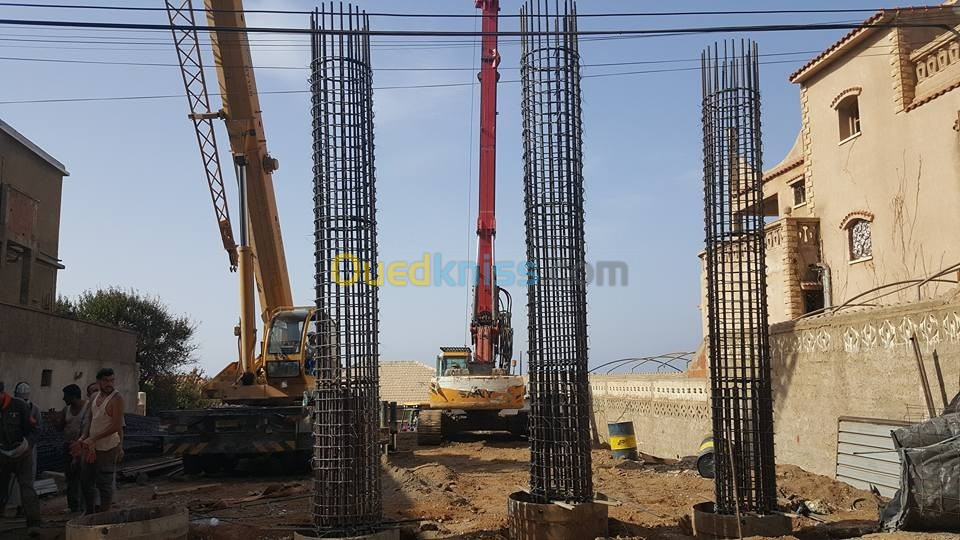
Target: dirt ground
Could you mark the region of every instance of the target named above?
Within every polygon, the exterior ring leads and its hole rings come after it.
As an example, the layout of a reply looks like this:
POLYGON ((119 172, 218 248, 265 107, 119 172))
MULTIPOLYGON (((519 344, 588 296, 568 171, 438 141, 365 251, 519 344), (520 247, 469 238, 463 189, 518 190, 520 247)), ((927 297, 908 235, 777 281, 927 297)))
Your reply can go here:
MULTIPOLYGON (((477 439, 393 454, 382 463, 385 519, 403 529, 403 538, 447 538, 463 540, 506 539, 506 495, 528 485, 528 450, 525 443, 501 440, 477 439)), ((191 539, 271 539, 292 538, 294 532, 310 524, 309 478, 302 476, 269 476, 255 469, 232 476, 153 478, 141 484, 121 484, 116 496, 119 509, 147 505, 186 506, 191 512, 191 539)), ((713 484, 684 464, 642 464, 613 460, 605 449, 593 451, 595 489, 621 505, 609 507, 609 538, 659 540, 690 539, 685 519, 693 504, 713 499, 713 484)), ((956 534, 921 534, 903 533, 874 535, 878 504, 871 494, 791 466, 778 467, 778 486, 781 504, 792 509, 806 499, 826 514, 794 518, 794 539, 866 537, 875 540, 942 540, 959 538, 956 534)), ((63 525, 69 518, 63 496, 45 499, 42 506, 48 523, 41 533, 44 539, 64 538, 63 525)), ((14 522, 0 520, 0 538, 26 538, 25 531, 14 522)))

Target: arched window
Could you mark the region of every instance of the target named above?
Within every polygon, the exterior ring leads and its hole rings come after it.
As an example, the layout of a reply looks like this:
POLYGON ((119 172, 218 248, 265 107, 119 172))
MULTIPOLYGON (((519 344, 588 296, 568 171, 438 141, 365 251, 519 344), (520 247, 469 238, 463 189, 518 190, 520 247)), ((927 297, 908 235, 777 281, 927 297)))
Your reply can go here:
POLYGON ((861 218, 850 219, 846 226, 848 238, 850 261, 856 261, 872 257, 872 240, 871 223, 869 220, 861 218))
POLYGON ((851 94, 838 103, 837 108, 839 123, 840 139, 844 140, 861 133, 860 122, 860 116, 858 100, 858 96, 851 94))
POLYGON ((837 111, 839 123, 839 134, 841 142, 851 138, 861 133, 859 103, 858 98, 862 91, 862 87, 852 87, 843 91, 835 97, 830 106, 837 111))

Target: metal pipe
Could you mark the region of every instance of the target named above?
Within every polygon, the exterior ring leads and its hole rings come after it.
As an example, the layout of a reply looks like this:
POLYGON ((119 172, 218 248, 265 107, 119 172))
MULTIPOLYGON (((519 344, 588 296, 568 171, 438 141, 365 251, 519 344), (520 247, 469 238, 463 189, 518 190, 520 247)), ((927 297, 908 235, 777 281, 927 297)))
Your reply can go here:
POLYGON ((246 173, 247 161, 245 155, 235 155, 234 162, 238 184, 239 202, 239 242, 236 248, 238 278, 240 290, 240 317, 239 326, 240 354, 239 363, 240 367, 238 379, 241 384, 248 386, 253 384, 256 378, 253 369, 255 359, 256 337, 257 331, 256 320, 254 252, 249 243, 248 230, 248 203, 246 173))
POLYGON ((648 357, 640 357, 619 359, 603 363, 593 367, 588 371, 591 373, 596 373, 600 370, 608 366, 612 366, 605 372, 608 374, 612 373, 615 369, 619 369, 625 364, 636 362, 641 362, 649 360, 665 359, 669 362, 675 360, 680 360, 689 365, 695 352, 676 352, 648 357))
POLYGON ((946 391, 944 377, 936 348, 932 352, 932 357, 939 387, 942 403, 945 410, 949 403, 946 391))
POLYGON ((811 265, 818 269, 821 275, 821 280, 823 291, 823 310, 832 307, 832 277, 831 268, 825 263, 820 262, 811 265))
POLYGON ((936 412, 931 389, 918 341, 915 335, 911 335, 909 338, 916 360, 921 387, 924 397, 925 404, 930 418, 936 417, 936 412))

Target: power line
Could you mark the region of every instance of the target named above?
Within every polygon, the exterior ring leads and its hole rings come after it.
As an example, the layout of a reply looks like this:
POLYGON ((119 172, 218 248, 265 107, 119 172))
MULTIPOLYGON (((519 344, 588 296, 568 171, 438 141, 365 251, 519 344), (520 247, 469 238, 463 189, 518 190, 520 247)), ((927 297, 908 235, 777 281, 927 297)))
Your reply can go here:
MULTIPOLYGON (((89 60, 83 59, 0 56, 0 61, 14 61, 48 63, 131 66, 144 67, 180 67, 178 63, 164 62, 89 60)), ((691 62, 699 62, 700 58, 687 58, 685 59, 668 59, 610 62, 591 64, 582 64, 581 68, 614 67, 665 64, 691 62)), ((417 72, 421 71, 432 72, 457 71, 476 72, 476 67, 378 67, 373 70, 379 72, 417 72)), ((310 71, 310 66, 254 65, 255 69, 297 70, 310 71)), ((783 52, 760 54, 761 57, 775 57, 816 54, 820 51, 812 50, 810 51, 783 52)), ((508 66, 499 66, 500 70, 518 71, 520 67, 508 66)))
MULTIPOLYGON (((184 94, 169 94, 167 95, 122 96, 79 98, 59 98, 0 101, 0 105, 52 103, 96 102, 109 101, 183 99, 184 94)), ((696 71, 700 70, 700 66, 657 69, 582 75, 584 79, 664 73, 696 71)), ((393 90, 426 89, 463 87, 472 86, 473 82, 463 83, 445 83, 410 85, 396 85, 373 87, 376 91, 393 90)), ((308 94, 310 90, 283 90, 279 91, 260 91, 259 95, 275 95, 308 94)), ((760 64, 774 64, 801 63, 806 60, 773 60, 775 61, 760 62, 760 64)), ((509 80, 501 80, 499 84, 520 84, 519 78, 509 80)))
MULTIPOLYGON (((32 27, 93 28, 105 28, 147 30, 185 30, 209 32, 227 32, 258 33, 343 35, 360 34, 371 36, 412 37, 472 37, 485 36, 485 32, 469 31, 408 30, 314 30, 306 28, 278 27, 236 27, 105 22, 19 19, 0 19, 0 24, 18 25, 32 27)), ((575 32, 560 32, 559 35, 598 36, 611 36, 688 35, 721 33, 832 30, 846 30, 862 28, 938 28, 952 30, 952 26, 944 23, 904 22, 883 23, 820 23, 687 27, 656 29, 579 30, 575 32)), ((519 37, 525 35, 546 35, 547 32, 500 31, 497 35, 503 37, 519 37)), ((550 31, 551 36, 559 34, 550 31)))
MULTIPOLYGON (((145 41, 152 38, 128 36, 117 37, 109 36, 75 36, 71 35, 55 36, 38 36, 34 34, 12 34, 8 33, 3 35, 21 36, 0 39, 2 41, 76 44, 153 45, 157 47, 147 48, 142 47, 138 50, 153 50, 170 47, 168 40, 159 40, 145 41)), ((404 50, 466 48, 471 46, 470 41, 436 40, 420 40, 408 36, 402 41, 375 39, 371 46, 376 49, 385 50, 404 50)), ((250 38, 249 42, 252 50, 261 49, 279 51, 308 50, 309 43, 304 40, 288 39, 262 39, 250 38)), ((601 42, 615 40, 628 40, 669 36, 669 33, 656 34, 619 36, 585 36, 580 42, 601 42)), ((519 39, 500 39, 502 47, 519 45, 519 39)), ((209 43, 202 43, 201 48, 211 49, 209 43)), ((98 30, 131 31, 127 30, 110 28, 98 30)), ((49 30, 72 30, 72 28, 55 28, 49 30)), ((138 31, 148 32, 157 30, 142 29, 138 31)), ((137 50, 128 48, 118 50, 137 50)), ((169 32, 168 28, 160 31, 169 32)))
MULTIPOLYGON (((850 13, 874 13, 885 8, 864 8, 854 9, 838 8, 832 9, 755 10, 727 10, 643 12, 609 13, 578 13, 578 17, 583 18, 652 17, 693 16, 762 15, 827 14, 850 13)), ((49 4, 18 2, 0 2, 0 7, 39 8, 82 10, 97 10, 143 12, 165 11, 166 7, 74 4, 49 4)), ((365 12, 370 17, 439 19, 450 18, 482 18, 480 13, 460 14, 373 12, 365 12)), ((289 14, 304 15, 314 13, 308 10, 278 10, 256 9, 232 10, 209 10, 197 7, 196 11, 207 12, 265 14, 289 14)), ((519 18, 520 14, 500 14, 499 18, 519 18)))
MULTIPOLYGON (((155 47, 72 47, 79 50, 102 50, 147 51, 168 49, 170 44, 169 40, 134 41, 152 39, 129 36, 116 38, 112 37, 77 35, 51 36, 34 34, 0 33, 0 42, 35 43, 65 43, 79 45, 107 44, 122 45, 151 45, 155 47)), ((372 47, 384 50, 447 49, 454 47, 473 47, 470 41, 428 40, 419 41, 410 38, 407 42, 379 40, 372 47)), ((256 50, 264 49, 274 52, 304 51, 310 45, 303 40, 260 38, 255 37, 249 40, 251 49, 256 50)), ((600 42, 628 40, 655 36, 608 36, 587 38, 580 41, 600 42)), ((21 47, 41 49, 59 47, 25 46, 21 47)), ((212 49, 209 43, 202 43, 201 47, 206 50, 212 49)), ((501 40, 501 43, 508 42, 511 46, 519 40, 501 40)), ((52 28, 49 30, 72 30, 61 28, 52 28)), ((129 30, 118 31, 137 32, 129 30)), ((810 51, 815 53, 820 51, 810 51)))
MULTIPOLYGON (((725 31, 731 28, 748 31, 809 30, 818 30, 840 28, 879 27, 931 27, 947 29, 949 25, 941 24, 935 21, 946 21, 948 16, 924 17, 924 23, 890 23, 865 26, 855 21, 839 21, 802 25, 791 25, 723 27, 668 30, 641 30, 646 34, 635 34, 633 30, 611 30, 618 35, 604 35, 584 36, 581 41, 599 42, 603 41, 672 36, 684 33, 725 31), (621 35, 627 32, 632 32, 627 35, 621 35)), ((6 38, 1 41, 44 42, 78 44, 126 44, 167 46, 167 40, 144 41, 152 38, 131 36, 120 38, 101 36, 81 36, 77 35, 49 36, 30 34, 8 34, 4 35, 22 36, 22 39, 6 38), (80 40, 80 38, 93 38, 97 41, 80 40), (49 39, 62 37, 71 39, 49 39)), ((417 40, 415 34, 408 34, 402 41, 375 39, 372 47, 387 50, 434 49, 456 47, 471 47, 471 41, 456 41, 431 39, 417 40)), ((269 48, 274 51, 305 49, 309 44, 295 39, 262 38, 255 34, 249 38, 251 48, 269 48)), ((132 32, 169 32, 169 26, 153 25, 161 28, 140 28, 135 30, 127 28, 94 28, 95 31, 132 32)), ((516 39, 500 39, 502 46, 513 46, 520 42, 516 39)), ((53 26, 46 29, 57 31, 71 31, 73 27, 59 27, 53 26)), ((301 33, 311 33, 306 29, 286 29, 301 33)), ((253 29, 252 31, 271 31, 267 29, 253 29)), ((194 27, 203 30, 210 27, 194 27)), ((240 31, 236 27, 228 30, 240 31)), ((139 50, 152 50, 147 47, 139 50)), ((204 43, 203 48, 210 47, 204 43)), ((57 21, 46 21, 51 24, 57 21)))

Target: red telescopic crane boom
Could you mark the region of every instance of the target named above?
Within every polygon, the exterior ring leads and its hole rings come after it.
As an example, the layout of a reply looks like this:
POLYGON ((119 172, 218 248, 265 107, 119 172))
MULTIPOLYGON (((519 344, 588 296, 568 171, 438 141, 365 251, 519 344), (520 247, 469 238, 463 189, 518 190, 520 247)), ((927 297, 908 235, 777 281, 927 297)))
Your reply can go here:
POLYGON ((496 231, 495 205, 496 183, 497 86, 499 77, 498 24, 499 0, 476 0, 476 7, 482 10, 482 33, 481 69, 479 75, 481 94, 480 106, 479 198, 477 230, 478 240, 477 267, 478 278, 474 293, 474 306, 471 328, 475 363, 493 365, 498 356, 505 356, 508 363, 512 347, 501 347, 502 334, 509 331, 509 312, 504 319, 499 306, 499 290, 496 284, 494 243, 496 231))

